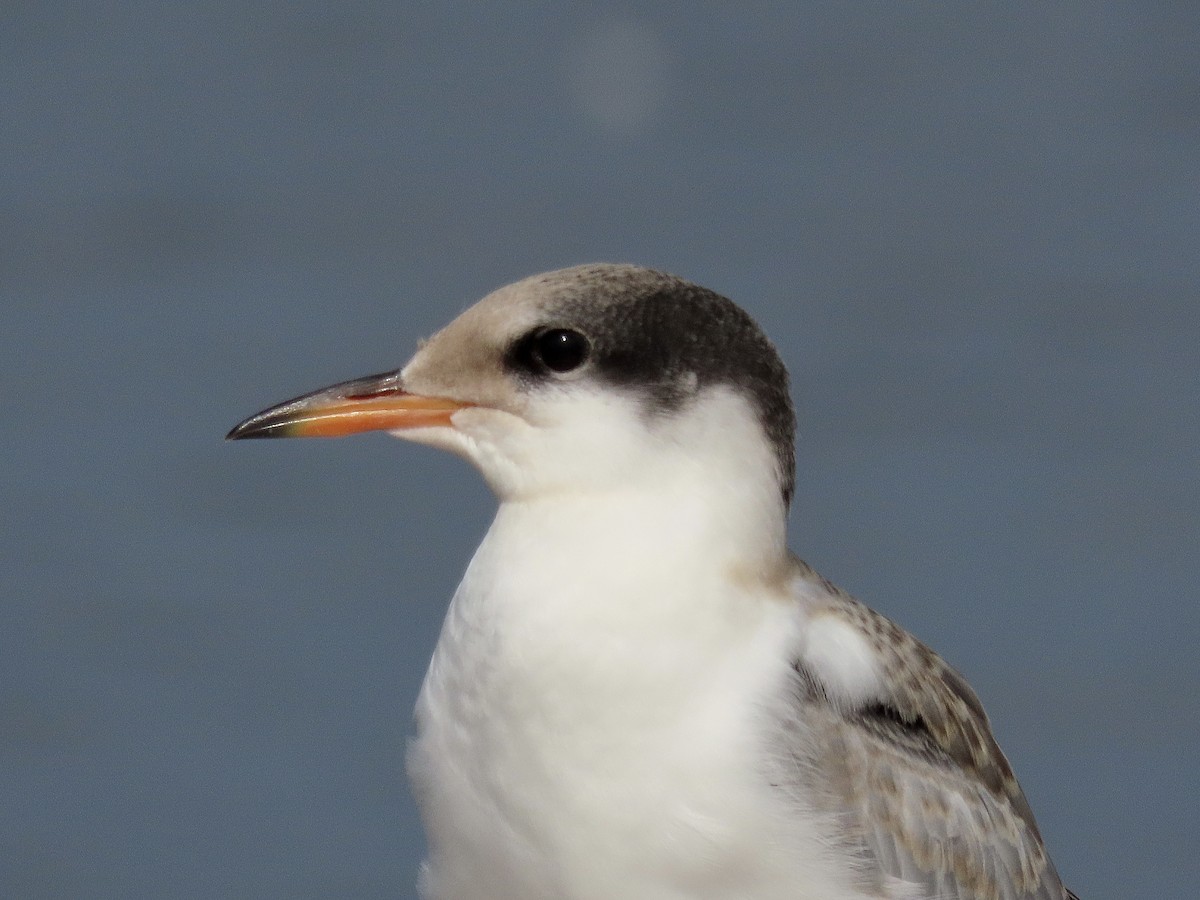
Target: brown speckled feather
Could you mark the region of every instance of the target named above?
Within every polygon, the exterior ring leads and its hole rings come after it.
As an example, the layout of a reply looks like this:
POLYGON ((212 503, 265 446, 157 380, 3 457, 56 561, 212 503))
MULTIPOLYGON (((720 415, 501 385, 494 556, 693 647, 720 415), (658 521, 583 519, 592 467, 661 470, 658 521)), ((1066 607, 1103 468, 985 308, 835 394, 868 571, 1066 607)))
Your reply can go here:
POLYGON ((1063 886, 1047 854, 1028 802, 993 736, 983 706, 962 677, 931 650, 894 623, 845 594, 798 561, 797 572, 807 596, 821 596, 822 613, 836 615, 866 638, 883 673, 878 696, 851 704, 840 701, 800 659, 797 663, 796 722, 791 740, 811 749, 788 751, 799 778, 827 812, 843 822, 847 839, 863 862, 864 881, 882 897, 910 897, 925 900, 1076 900, 1063 886))

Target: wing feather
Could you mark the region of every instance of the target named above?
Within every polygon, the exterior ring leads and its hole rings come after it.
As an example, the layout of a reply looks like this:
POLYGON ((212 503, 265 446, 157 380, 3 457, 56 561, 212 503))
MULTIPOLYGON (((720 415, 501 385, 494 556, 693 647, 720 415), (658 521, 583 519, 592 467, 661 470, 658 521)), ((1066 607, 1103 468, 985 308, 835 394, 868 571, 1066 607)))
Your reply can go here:
MULTIPOLYGON (((875 696, 851 698, 802 655, 796 662, 795 716, 810 727, 799 726, 790 733, 804 735, 812 775, 810 787, 830 812, 847 824, 846 835, 867 869, 876 868, 874 883, 884 885, 896 878, 915 896, 935 900, 1078 900, 1064 888, 1049 858, 1028 803, 992 733, 983 706, 961 675, 899 626, 850 597, 800 563, 805 601, 811 609, 815 586, 823 591, 822 615, 837 615, 869 642, 879 669, 875 696)), ((793 749, 789 758, 800 759, 805 755, 793 749)))

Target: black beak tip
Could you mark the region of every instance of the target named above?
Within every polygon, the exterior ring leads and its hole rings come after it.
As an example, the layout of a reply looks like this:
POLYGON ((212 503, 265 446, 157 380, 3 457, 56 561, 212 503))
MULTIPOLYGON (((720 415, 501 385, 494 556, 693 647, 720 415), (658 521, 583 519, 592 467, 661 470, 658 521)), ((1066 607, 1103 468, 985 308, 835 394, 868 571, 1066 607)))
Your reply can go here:
POLYGON ((248 439, 256 439, 286 436, 286 430, 277 426, 281 423, 275 423, 273 428, 270 419, 264 419, 260 413, 241 422, 228 432, 225 437, 225 441, 234 441, 248 439))
POLYGON ((244 439, 252 436, 249 432, 246 422, 242 422, 229 431, 225 437, 225 441, 234 441, 244 439))

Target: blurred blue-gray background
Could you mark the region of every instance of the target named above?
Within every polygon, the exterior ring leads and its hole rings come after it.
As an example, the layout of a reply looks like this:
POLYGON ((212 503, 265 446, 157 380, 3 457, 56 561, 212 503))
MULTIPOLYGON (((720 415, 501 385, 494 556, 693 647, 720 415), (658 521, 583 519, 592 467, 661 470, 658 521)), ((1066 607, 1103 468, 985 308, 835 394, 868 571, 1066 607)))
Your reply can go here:
POLYGON ((491 514, 492 498, 463 463, 382 437, 224 445, 223 433, 247 413, 317 386, 401 365, 417 341, 488 290, 535 271, 591 260, 632 261, 674 271, 736 298, 763 322, 791 366, 802 423, 792 546, 827 575, 915 631, 966 673, 985 701, 1064 876, 1085 900, 1194 897, 1200 874, 1197 572, 1200 440, 1200 5, 1183 2, 1018 3, 1009 5, 724 3, 9 3, 0 8, 0 357, 3 416, 0 553, 0 896, 15 898, 411 897, 423 840, 401 768, 409 713, 448 598, 491 514))

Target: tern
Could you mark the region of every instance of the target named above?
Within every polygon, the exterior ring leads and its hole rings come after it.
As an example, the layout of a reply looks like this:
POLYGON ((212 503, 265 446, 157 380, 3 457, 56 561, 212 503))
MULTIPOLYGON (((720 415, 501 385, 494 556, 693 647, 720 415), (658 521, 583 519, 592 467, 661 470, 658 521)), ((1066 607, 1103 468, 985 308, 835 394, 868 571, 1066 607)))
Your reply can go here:
POLYGON ((788 551, 784 526, 794 487, 794 414, 785 366, 755 321, 731 300, 675 276, 631 265, 594 264, 536 275, 491 293, 425 342, 403 369, 335 385, 267 409, 233 428, 229 439, 341 435, 374 430, 453 452, 475 465, 499 500, 496 516, 454 594, 416 706, 408 769, 429 841, 418 888, 429 900, 1074 900, 1049 858, 1030 807, 993 735, 981 703, 961 675, 903 628, 849 596, 788 551))

